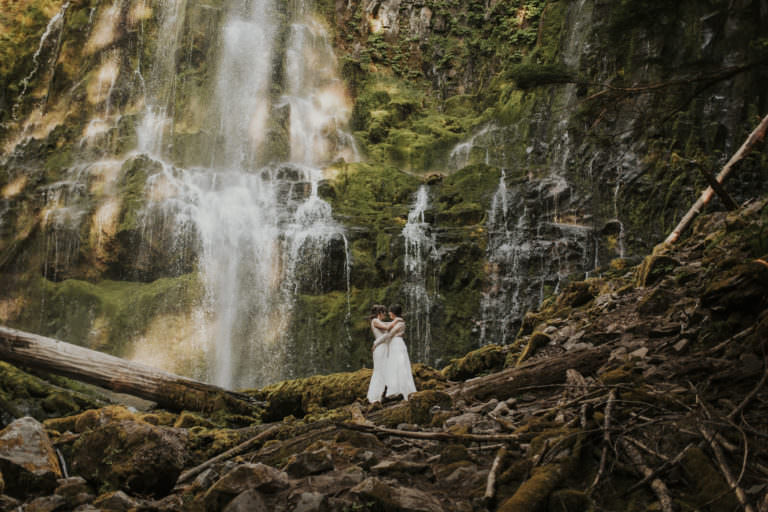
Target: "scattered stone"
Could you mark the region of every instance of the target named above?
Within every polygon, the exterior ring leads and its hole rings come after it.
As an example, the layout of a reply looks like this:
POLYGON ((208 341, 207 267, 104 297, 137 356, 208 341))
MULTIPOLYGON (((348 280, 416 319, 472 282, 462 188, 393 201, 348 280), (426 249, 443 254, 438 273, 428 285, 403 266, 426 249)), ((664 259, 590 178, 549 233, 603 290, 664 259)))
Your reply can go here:
POLYGON ((231 499, 248 490, 257 490, 267 493, 272 493, 288 487, 288 478, 287 474, 272 467, 261 463, 255 464, 242 464, 227 473, 206 492, 204 498, 206 505, 209 509, 219 510, 231 499))
POLYGON ((16 499, 8 495, 0 494, 0 510, 7 511, 15 510, 20 506, 20 502, 16 499))
POLYGON ((644 347, 636 350, 630 353, 629 356, 632 359, 645 359, 649 351, 648 348, 644 347))
POLYGON ((77 476, 59 479, 57 482, 58 485, 54 493, 66 497, 70 497, 75 496, 81 493, 90 493, 91 490, 84 478, 77 476))
POLYGON ((375 505, 386 510, 396 510, 404 512, 441 512, 445 510, 435 498, 421 491, 412 488, 392 486, 377 478, 372 477, 365 480, 350 490, 351 494, 356 495, 366 501, 372 500, 375 505))
POLYGON ((93 501, 93 505, 101 509, 106 509, 111 511, 120 512, 127 511, 138 507, 140 503, 123 492, 118 490, 101 495, 93 501))
POLYGON ((30 417, 24 417, 14 421, 0 432, 0 472, 3 476, 4 484, 4 492, 16 498, 26 498, 51 493, 56 486, 56 480, 62 476, 57 457, 49 438, 42 424, 30 417))
POLYGON ((52 495, 50 496, 39 497, 24 505, 24 512, 52 512, 62 507, 67 503, 64 497, 56 495, 52 495))
POLYGON ((429 466, 428 464, 401 460, 386 460, 370 468, 372 473, 379 474, 404 473, 411 474, 423 473, 429 466))
POLYGON ((291 455, 284 469, 289 475, 295 478, 299 478, 332 470, 334 467, 333 459, 331 453, 326 447, 312 452, 304 452, 291 455))
POLYGON ((222 512, 270 512, 271 510, 265 503, 261 494, 257 490, 250 489, 241 493, 227 505, 222 512))
POLYGON ((299 497, 299 499, 295 507, 293 508, 293 512, 325 512, 329 510, 327 497, 322 494, 314 492, 303 492, 299 497))
POLYGON ((674 347, 673 347, 676 352, 681 352, 685 350, 688 346, 690 344, 690 340, 686 338, 684 338, 675 343, 674 347))
POLYGON ((332 472, 308 477, 308 483, 311 488, 316 491, 328 494, 335 492, 340 488, 348 489, 362 482, 366 475, 361 468, 357 466, 351 466, 341 470, 332 472))
POLYGON ((488 402, 484 403, 471 407, 466 411, 480 414, 486 414, 491 411, 495 409, 499 402, 496 398, 494 398, 488 402))

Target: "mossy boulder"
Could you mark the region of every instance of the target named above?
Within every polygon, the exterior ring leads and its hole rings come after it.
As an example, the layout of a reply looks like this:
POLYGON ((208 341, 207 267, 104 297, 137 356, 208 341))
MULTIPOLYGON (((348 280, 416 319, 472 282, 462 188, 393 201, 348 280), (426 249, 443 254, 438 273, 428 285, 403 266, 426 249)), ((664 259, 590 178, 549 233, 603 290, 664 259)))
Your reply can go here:
POLYGON ((470 352, 463 357, 458 359, 454 359, 446 366, 440 372, 451 381, 465 380, 479 375, 483 373, 496 371, 502 369, 504 365, 506 356, 506 352, 503 347, 496 345, 489 345, 470 352))
POLYGON ((187 450, 188 437, 182 430, 159 427, 131 419, 116 420, 83 432, 72 448, 72 470, 98 488, 120 489, 132 494, 143 494, 163 496, 172 488, 188 457, 187 450))

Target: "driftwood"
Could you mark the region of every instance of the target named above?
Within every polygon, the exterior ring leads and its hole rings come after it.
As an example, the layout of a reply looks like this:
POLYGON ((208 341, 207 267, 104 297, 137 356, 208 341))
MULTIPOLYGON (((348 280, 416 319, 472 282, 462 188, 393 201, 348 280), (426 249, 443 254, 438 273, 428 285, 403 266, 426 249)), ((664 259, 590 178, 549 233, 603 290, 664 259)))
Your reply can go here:
POLYGON ((209 467, 217 463, 234 457, 247 451, 255 446, 272 437, 279 431, 278 426, 272 426, 252 438, 247 440, 240 444, 210 459, 195 467, 181 473, 177 480, 176 485, 178 486, 190 480, 202 472, 209 467))
POLYGON ((582 373, 590 373, 598 369, 608 358, 610 354, 610 348, 606 346, 600 346, 595 348, 567 353, 560 356, 530 362, 518 367, 506 369, 497 373, 468 380, 446 391, 455 399, 460 397, 484 400, 495 398, 502 400, 512 397, 523 388, 545 386, 565 382, 568 369, 575 369, 582 373))
POLYGON ((230 391, 219 387, 184 377, 161 371, 155 368, 61 341, 5 327, 0 326, 0 359, 30 368, 46 371, 103 387, 118 392, 129 394, 156 402, 160 407, 176 410, 193 410, 206 412, 218 407, 224 406, 235 412, 247 414, 253 412, 253 407, 260 404, 247 395, 230 391))
MULTIPOLYGON (((768 129, 768 116, 767 114, 738 150, 725 165, 715 179, 721 185, 733 169, 736 163, 742 160, 754 147, 758 142, 763 140, 768 129)), ((709 186, 684 216, 666 239, 663 244, 673 244, 678 240, 682 232, 690 225, 693 220, 711 200, 715 192, 713 188, 709 186)))

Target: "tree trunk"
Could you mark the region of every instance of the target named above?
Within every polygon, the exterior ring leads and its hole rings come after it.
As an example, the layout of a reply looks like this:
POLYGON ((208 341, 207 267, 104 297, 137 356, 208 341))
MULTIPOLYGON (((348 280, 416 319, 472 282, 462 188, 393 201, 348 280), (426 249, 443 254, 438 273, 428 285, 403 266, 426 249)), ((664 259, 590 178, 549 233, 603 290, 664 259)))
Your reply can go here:
POLYGON ((567 353, 561 356, 527 363, 520 367, 510 368, 497 373, 472 379, 460 384, 454 388, 446 390, 453 398, 463 397, 484 400, 495 398, 502 400, 512 397, 522 389, 564 383, 569 369, 575 369, 585 375, 598 369, 608 358, 610 354, 610 348, 606 346, 600 346, 595 348, 567 353))
POLYGON ((114 391, 133 395, 156 402, 161 407, 176 410, 191 410, 208 412, 220 408, 226 408, 238 413, 249 414, 258 403, 247 395, 230 391, 208 384, 158 370, 148 366, 54 339, 0 326, 0 359, 16 364, 57 374, 103 387, 114 391))
MULTIPOLYGON (((757 127, 749 136, 739 149, 726 164, 715 179, 721 185, 733 169, 736 163, 742 160, 754 147, 758 142, 763 140, 768 130, 768 115, 766 115, 757 127)), ((678 240, 682 232, 690 225, 693 220, 709 202, 715 193, 713 187, 709 186, 680 221, 664 242, 664 244, 673 244, 678 240)))

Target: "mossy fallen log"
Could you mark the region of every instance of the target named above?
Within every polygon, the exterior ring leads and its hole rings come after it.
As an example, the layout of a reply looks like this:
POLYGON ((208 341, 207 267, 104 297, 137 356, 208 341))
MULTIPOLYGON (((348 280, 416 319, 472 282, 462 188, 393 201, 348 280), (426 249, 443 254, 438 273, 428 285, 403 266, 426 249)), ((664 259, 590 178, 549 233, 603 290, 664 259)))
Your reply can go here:
POLYGON ((593 372, 606 362, 610 354, 610 347, 603 345, 596 348, 573 352, 569 352, 561 356, 534 361, 493 374, 471 379, 445 391, 454 398, 462 397, 483 400, 494 398, 501 400, 511 397, 524 388, 552 385, 565 382, 568 369, 575 369, 584 375, 593 372))
POLYGON ((54 339, 0 326, 0 359, 16 364, 57 374, 103 387, 118 392, 130 394, 156 402, 160 407, 176 410, 192 410, 210 412, 223 409, 242 414, 252 414, 256 406, 263 405, 244 394, 231 391, 202 382, 158 370, 152 367, 54 339))

